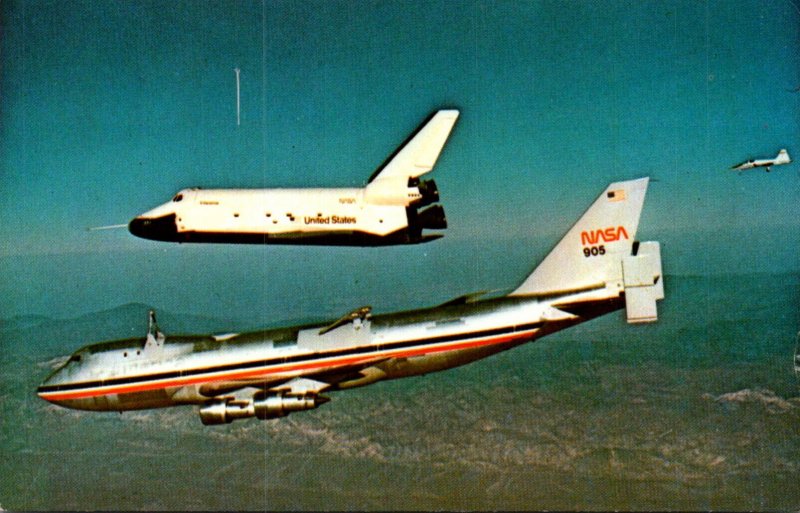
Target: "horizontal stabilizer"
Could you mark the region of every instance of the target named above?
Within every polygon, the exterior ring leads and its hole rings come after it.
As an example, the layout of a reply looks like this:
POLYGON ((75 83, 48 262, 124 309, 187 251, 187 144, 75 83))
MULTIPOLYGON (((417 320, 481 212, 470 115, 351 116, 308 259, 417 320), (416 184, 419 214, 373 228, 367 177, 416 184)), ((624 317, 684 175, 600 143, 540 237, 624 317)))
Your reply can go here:
POLYGON ((664 293, 659 242, 643 242, 639 244, 637 254, 622 258, 622 263, 627 319, 629 323, 657 322, 657 306, 656 301, 664 298, 664 293))

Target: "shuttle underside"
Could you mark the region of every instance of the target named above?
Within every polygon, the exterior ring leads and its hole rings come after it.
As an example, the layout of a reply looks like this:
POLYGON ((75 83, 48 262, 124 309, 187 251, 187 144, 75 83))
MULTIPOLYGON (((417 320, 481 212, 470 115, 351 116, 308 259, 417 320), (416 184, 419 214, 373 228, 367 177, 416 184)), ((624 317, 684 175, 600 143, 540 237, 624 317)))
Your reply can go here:
POLYGON ((236 191, 195 189, 182 191, 176 197, 182 198, 177 202, 170 202, 129 222, 129 231, 138 237, 159 241, 185 243, 216 243, 375 246, 429 242, 444 236, 440 234, 423 233, 423 230, 441 230, 448 227, 443 207, 430 201, 433 197, 430 192, 412 199, 409 205, 377 205, 366 203, 363 190, 340 192, 336 190, 273 190, 249 191, 246 196, 236 191))

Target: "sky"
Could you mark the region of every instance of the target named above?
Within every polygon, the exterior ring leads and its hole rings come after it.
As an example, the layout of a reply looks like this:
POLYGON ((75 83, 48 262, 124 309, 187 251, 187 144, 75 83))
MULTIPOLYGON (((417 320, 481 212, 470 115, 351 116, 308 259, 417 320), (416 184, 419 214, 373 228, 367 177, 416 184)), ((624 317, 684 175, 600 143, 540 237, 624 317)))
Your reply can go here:
POLYGON ((14 0, 0 3, 0 219, 0 317, 21 314, 76 315, 135 300, 188 312, 280 310, 279 316, 325 304, 363 300, 387 306, 414 306, 478 288, 511 287, 520 282, 609 182, 645 176, 653 177, 640 226, 640 239, 662 241, 665 272, 679 275, 799 271, 800 163, 740 175, 727 169, 744 159, 772 157, 781 147, 800 160, 800 8, 795 1, 451 2, 190 1, 58 2, 14 0), (174 245, 137 239, 124 230, 89 232, 88 227, 123 223, 163 202, 183 187, 347 187, 363 185, 372 172, 431 112, 444 107, 458 107, 462 114, 433 173, 450 223, 444 238, 428 245, 377 249, 174 245), (236 68, 241 68, 241 125, 236 125, 236 68), (418 289, 433 282, 434 289, 420 299, 418 289), (394 291, 375 300, 381 289, 394 291))

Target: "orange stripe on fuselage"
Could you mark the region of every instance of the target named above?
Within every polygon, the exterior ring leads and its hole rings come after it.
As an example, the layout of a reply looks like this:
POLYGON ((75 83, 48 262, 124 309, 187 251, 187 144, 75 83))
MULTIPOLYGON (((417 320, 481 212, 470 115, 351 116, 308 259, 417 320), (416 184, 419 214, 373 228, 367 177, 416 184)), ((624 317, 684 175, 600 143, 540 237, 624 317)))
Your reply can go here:
POLYGON ((218 381, 250 379, 280 373, 301 371, 310 369, 351 365, 370 361, 380 358, 407 357, 431 353, 453 351, 508 342, 529 337, 539 328, 532 330, 486 339, 447 343, 436 346, 419 346, 415 348, 377 352, 367 357, 363 356, 322 358, 311 362, 292 364, 279 364, 266 369, 218 372, 211 375, 192 377, 163 379, 138 384, 99 386, 87 390, 46 392, 38 393, 41 398, 51 401, 78 399, 115 394, 124 394, 218 381))

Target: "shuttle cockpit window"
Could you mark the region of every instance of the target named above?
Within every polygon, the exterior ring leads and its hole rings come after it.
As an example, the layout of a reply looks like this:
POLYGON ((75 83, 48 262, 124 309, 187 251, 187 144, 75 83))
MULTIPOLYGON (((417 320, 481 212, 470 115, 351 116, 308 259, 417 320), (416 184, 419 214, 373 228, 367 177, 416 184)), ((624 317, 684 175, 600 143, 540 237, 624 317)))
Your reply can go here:
POLYGON ((74 354, 69 358, 68 362, 76 362, 76 363, 81 361, 81 355, 79 354, 74 354))
POLYGON ((174 202, 180 202, 183 198, 183 194, 179 193, 171 200, 174 202))

